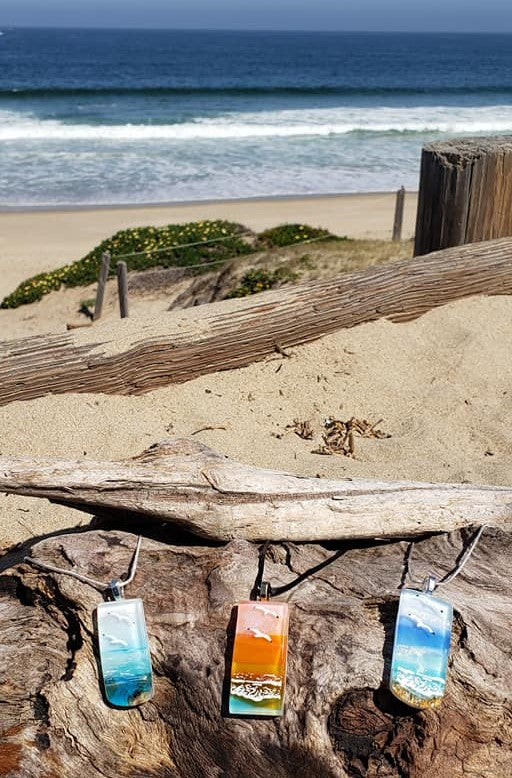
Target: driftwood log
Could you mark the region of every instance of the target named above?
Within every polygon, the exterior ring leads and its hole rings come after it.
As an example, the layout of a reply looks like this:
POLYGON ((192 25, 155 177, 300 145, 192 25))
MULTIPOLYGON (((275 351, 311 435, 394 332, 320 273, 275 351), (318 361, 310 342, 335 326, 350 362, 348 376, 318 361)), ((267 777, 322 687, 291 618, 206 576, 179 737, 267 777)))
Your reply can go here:
POLYGON ((136 514, 170 522, 180 529, 212 541, 281 539, 297 541, 361 538, 383 538, 411 536, 454 529, 475 524, 491 524, 512 529, 512 488, 463 484, 436 484, 408 482, 383 482, 366 479, 332 480, 302 477, 240 464, 218 454, 202 444, 185 439, 157 444, 134 459, 117 462, 106 462, 0 458, 0 492, 44 498, 92 512, 125 518, 127 514, 136 514))
POLYGON ((422 156, 415 240, 415 255, 420 255, 454 246, 505 237, 512 235, 512 140, 510 136, 455 139, 435 142, 423 148, 422 156))
POLYGON ((33 398, 49 393, 98 392, 117 394, 140 394, 171 383, 183 382, 204 374, 246 365, 285 348, 310 341, 336 330, 385 317, 397 322, 410 320, 437 306, 475 294, 512 294, 512 240, 503 240, 443 251, 415 260, 392 263, 328 280, 306 283, 268 292, 240 301, 232 300, 213 304, 199 318, 196 309, 169 313, 157 320, 145 321, 127 320, 105 328, 100 325, 59 335, 43 335, 20 340, 0 342, 0 404, 33 398))
MULTIPOLYGON (((489 528, 461 575, 442 592, 456 607, 447 693, 440 710, 417 712, 394 700, 387 688, 397 597, 407 543, 396 542, 371 548, 340 548, 333 562, 281 596, 291 604, 288 681, 285 715, 277 720, 231 718, 225 715, 226 689, 235 602, 247 598, 256 578, 258 549, 246 541, 233 541, 224 547, 174 546, 144 538, 137 574, 126 595, 144 598, 155 679, 154 700, 137 709, 115 710, 104 704, 99 683, 93 613, 101 597, 94 589, 65 575, 42 572, 27 564, 9 567, 0 577, 0 775, 21 778, 269 778, 509 778, 512 773, 512 654, 509 646, 512 603, 509 574, 512 535, 489 528)), ((89 531, 43 540, 30 550, 35 559, 106 580, 126 570, 136 537, 120 532, 89 531)), ((265 574, 274 585, 285 585, 335 554, 332 547, 286 544, 272 547, 265 574)), ((414 576, 449 570, 462 547, 462 538, 457 534, 427 539, 416 546, 414 576)))

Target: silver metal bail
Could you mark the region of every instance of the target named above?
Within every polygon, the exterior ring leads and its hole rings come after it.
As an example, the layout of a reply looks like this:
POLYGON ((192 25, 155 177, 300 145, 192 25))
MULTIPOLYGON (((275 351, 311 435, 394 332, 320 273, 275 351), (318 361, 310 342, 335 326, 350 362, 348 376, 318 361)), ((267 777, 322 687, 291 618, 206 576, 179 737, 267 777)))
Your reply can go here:
POLYGON ((119 586, 121 582, 120 579, 114 579, 109 582, 107 590, 108 595, 114 600, 119 600, 124 598, 123 587, 119 586))
POLYGON ((423 582, 423 592, 425 593, 432 594, 437 586, 437 582, 436 578, 432 575, 428 575, 423 582))
POLYGON ((258 591, 257 600, 269 600, 270 594, 270 585, 268 581, 262 581, 259 587, 258 591))

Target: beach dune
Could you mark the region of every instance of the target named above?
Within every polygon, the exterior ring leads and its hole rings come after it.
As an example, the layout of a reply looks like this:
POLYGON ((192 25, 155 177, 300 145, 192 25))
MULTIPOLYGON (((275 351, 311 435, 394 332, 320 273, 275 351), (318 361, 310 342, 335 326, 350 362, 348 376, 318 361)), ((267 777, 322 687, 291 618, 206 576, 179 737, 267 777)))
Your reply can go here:
MULTIPOLYGON (((138 226, 161 225, 208 219, 225 219, 241 223, 257 232, 284 223, 303 223, 326 228, 335 234, 356 238, 391 239, 396 193, 364 193, 313 197, 235 200, 132 207, 73 208, 58 210, 0 210, 0 263, 2 267, 0 278, 0 297, 6 296, 23 280, 38 273, 47 271, 81 258, 96 245, 119 230, 138 226)), ((413 236, 417 202, 417 193, 407 193, 405 201, 403 238, 407 239, 413 236)))

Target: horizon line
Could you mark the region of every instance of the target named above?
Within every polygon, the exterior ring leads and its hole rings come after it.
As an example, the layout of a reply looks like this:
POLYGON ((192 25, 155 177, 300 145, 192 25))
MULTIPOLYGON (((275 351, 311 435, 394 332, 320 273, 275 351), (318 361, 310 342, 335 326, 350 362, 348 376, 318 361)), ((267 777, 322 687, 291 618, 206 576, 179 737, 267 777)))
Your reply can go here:
POLYGON ((140 26, 127 26, 107 25, 103 26, 87 25, 63 25, 41 24, 36 25, 26 24, 14 24, 10 23, 4 24, 0 21, 0 31, 5 30, 28 29, 32 30, 45 29, 61 30, 120 31, 152 31, 193 32, 232 32, 255 33, 306 33, 337 34, 337 33, 366 35, 371 34, 394 35, 494 35, 512 35, 512 29, 504 31, 500 30, 420 30, 416 29, 400 30, 387 30, 336 29, 272 28, 253 28, 191 27, 140 26))

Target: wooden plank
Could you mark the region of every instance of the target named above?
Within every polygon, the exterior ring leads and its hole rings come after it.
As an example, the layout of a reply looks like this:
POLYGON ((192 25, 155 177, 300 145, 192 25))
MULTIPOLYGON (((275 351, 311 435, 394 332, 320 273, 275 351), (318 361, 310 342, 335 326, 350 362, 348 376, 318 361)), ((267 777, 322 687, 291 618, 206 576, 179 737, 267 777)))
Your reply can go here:
MULTIPOLYGON (((389 673, 401 575, 407 546, 403 541, 371 546, 338 545, 338 552, 318 544, 289 544, 275 549, 265 568, 273 588, 290 587, 277 597, 289 601, 292 609, 285 714, 280 720, 243 719, 225 716, 233 632, 233 604, 248 598, 258 571, 258 546, 241 541, 215 546, 191 542, 163 530, 144 536, 137 572, 126 596, 143 597, 155 676, 155 695, 150 704, 122 712, 102 703, 96 643, 95 609, 101 597, 93 588, 60 573, 43 572, 28 564, 19 564, 20 552, 2 575, 0 597, 0 673, 2 677, 0 760, 5 778, 214 778, 345 778, 357 776, 399 778, 511 778, 512 747, 510 626, 512 622, 510 575, 512 533, 487 530, 461 575, 439 592, 456 606, 447 693, 439 710, 418 712, 398 702, 389 692, 389 673)), ((32 545, 29 552, 35 562, 76 570, 87 576, 106 581, 126 570, 140 525, 134 524, 129 532, 83 531, 50 537, 32 545)), ((458 534, 428 538, 415 549, 414 577, 448 572, 465 540, 458 534)))
POLYGON ((16 341, 0 341, 0 404, 37 397, 50 392, 100 392, 116 394, 140 394, 171 383, 180 383, 207 373, 244 366, 286 348, 310 341, 337 330, 385 317, 393 321, 408 321, 437 306, 475 294, 512 294, 512 239, 502 239, 446 250, 416 259, 386 264, 331 279, 294 285, 239 300, 230 300, 205 306, 200 317, 195 307, 181 312, 170 312, 152 320, 127 319, 121 328, 115 326, 80 329, 64 335, 43 335, 16 341))
POLYGON ((366 479, 334 480, 300 477, 281 472, 261 469, 238 463, 220 455, 194 440, 166 440, 130 460, 107 462, 0 458, 0 492, 43 498, 92 512, 105 512, 124 517, 130 513, 170 522, 187 531, 212 541, 245 540, 291 540, 295 541, 403 537, 445 531, 483 523, 512 528, 512 488, 463 484, 433 484, 417 482, 384 482, 366 479))

